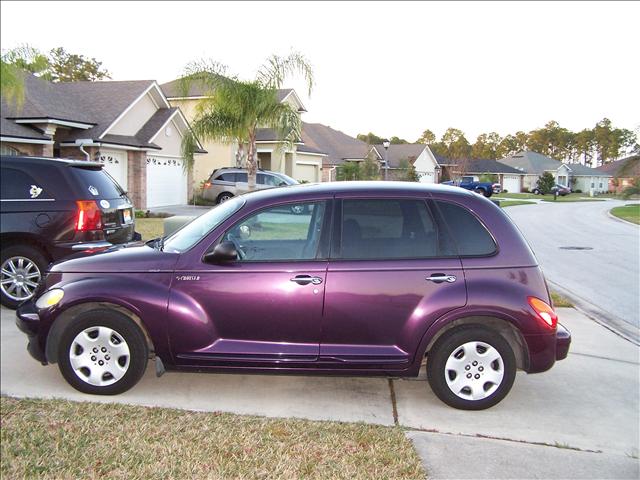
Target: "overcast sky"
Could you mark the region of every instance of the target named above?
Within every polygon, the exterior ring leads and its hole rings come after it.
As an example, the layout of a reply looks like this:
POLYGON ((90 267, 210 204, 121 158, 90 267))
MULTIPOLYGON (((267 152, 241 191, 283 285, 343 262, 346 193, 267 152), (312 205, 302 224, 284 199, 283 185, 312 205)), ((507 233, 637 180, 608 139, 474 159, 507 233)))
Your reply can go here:
POLYGON ((211 58, 225 64, 241 77, 251 78, 262 61, 272 53, 286 54, 293 49, 306 55, 314 67, 316 85, 309 99, 297 78, 288 83, 299 92, 308 111, 302 119, 326 124, 352 135, 371 131, 383 137, 397 135, 413 142, 427 127, 440 136, 450 125, 462 129, 471 142, 481 132, 496 131, 502 134, 539 127, 552 119, 573 130, 591 127, 606 115, 617 126, 637 130, 640 126, 640 44, 638 33, 640 2, 449 3, 385 2, 274 3, 140 2, 1 2, 1 45, 3 50, 26 43, 45 51, 60 46, 71 52, 98 58, 111 73, 114 80, 154 79, 161 83, 178 77, 189 60, 211 58))

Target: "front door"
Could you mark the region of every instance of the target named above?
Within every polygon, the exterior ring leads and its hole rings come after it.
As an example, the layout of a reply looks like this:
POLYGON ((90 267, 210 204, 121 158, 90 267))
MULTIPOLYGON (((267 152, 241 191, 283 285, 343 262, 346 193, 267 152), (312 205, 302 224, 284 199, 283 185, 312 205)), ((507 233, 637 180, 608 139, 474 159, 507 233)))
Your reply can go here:
POLYGON ((466 287, 461 263, 445 230, 426 202, 421 199, 357 199, 343 198, 342 207, 337 209, 336 236, 327 275, 327 284, 325 296, 325 313, 320 351, 320 362, 331 362, 346 368, 363 368, 406 369, 413 360, 413 356, 420 341, 429 324, 448 311, 466 304, 466 287))
POLYGON ((327 261, 320 259, 321 237, 327 204, 323 201, 300 204, 287 204, 250 214, 222 235, 221 240, 234 242, 241 256, 236 262, 217 265, 202 263, 196 271, 177 271, 172 287, 170 312, 178 312, 181 304, 188 304, 188 311, 199 310, 201 318, 194 320, 182 320, 177 313, 171 321, 172 346, 177 363, 186 365, 207 362, 216 365, 241 362, 262 365, 317 361, 318 355, 327 261))

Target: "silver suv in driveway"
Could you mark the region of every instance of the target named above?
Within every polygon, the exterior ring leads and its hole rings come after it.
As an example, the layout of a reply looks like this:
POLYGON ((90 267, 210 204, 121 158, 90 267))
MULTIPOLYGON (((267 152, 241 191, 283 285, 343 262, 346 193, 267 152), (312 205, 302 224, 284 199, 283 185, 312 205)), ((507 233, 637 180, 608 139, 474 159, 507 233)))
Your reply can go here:
MULTIPOLYGON (((214 170, 209 179, 204 185, 203 192, 203 197, 219 204, 224 202, 238 195, 248 192, 248 177, 246 169, 226 167, 214 170)), ((256 181, 256 189, 261 189, 298 184, 296 180, 282 173, 264 170, 258 170, 256 181)))

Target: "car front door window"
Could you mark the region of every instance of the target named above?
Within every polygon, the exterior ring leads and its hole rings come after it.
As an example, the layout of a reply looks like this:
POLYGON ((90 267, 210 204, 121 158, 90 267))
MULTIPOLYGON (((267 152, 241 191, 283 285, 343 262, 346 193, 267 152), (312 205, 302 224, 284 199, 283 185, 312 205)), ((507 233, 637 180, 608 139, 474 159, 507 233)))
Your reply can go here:
POLYGON ((314 260, 317 255, 326 207, 326 202, 312 202, 295 205, 301 205, 305 207, 302 214, 296 214, 290 205, 285 205, 273 207, 263 210, 244 219, 235 225, 223 235, 222 241, 230 241, 235 244, 239 254, 239 261, 244 262, 279 261, 295 261, 314 260))

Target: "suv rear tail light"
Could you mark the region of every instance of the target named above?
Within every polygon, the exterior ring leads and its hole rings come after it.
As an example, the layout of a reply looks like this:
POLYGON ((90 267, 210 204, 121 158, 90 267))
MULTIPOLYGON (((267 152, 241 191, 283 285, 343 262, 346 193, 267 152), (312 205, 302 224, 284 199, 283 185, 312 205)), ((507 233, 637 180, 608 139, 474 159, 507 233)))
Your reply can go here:
POLYGON ((204 188, 210 188, 211 186, 211 182, 208 181, 204 183, 204 188))
POLYGON ((85 231, 102 230, 102 213, 95 200, 90 200, 88 201, 76 201, 78 209, 76 224, 76 231, 85 231))
POLYGON ((545 302, 535 297, 531 296, 527 298, 528 302, 533 309, 536 313, 539 318, 543 321, 545 325, 553 329, 555 329, 557 325, 558 318, 555 312, 552 307, 545 302))

